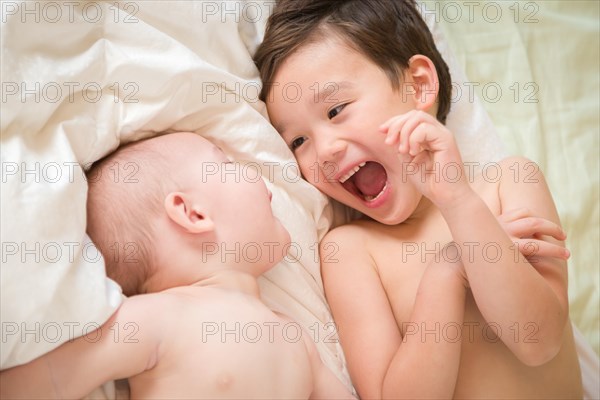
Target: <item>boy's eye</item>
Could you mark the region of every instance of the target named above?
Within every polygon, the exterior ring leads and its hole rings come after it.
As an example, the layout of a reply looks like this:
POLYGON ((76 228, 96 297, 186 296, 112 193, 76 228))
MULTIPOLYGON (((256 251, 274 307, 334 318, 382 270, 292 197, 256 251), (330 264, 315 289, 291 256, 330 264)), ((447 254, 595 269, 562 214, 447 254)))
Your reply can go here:
POLYGON ((298 137, 294 139, 293 140, 290 145, 291 150, 294 151, 304 143, 306 139, 305 137, 298 137))
POLYGON ((338 106, 337 106, 328 111, 328 118, 331 119, 338 115, 342 110, 345 106, 345 104, 343 104, 338 106))

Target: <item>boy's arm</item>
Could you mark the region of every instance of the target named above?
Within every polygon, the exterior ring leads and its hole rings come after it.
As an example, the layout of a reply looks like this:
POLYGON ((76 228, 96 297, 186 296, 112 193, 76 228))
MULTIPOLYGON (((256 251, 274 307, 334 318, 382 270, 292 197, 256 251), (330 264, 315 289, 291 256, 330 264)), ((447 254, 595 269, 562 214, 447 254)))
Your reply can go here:
POLYGON ((64 344, 52 351, 26 364, 2 371, 0 375, 0 386, 1 398, 17 399, 52 398, 82 398, 102 384, 111 380, 130 377, 153 367, 156 359, 160 328, 155 322, 156 299, 145 295, 126 299, 122 305, 109 320, 98 329, 64 344))
POLYGON ((339 330, 339 335, 347 360, 353 382, 361 398, 452 398, 458 373, 461 345, 460 340, 454 341, 439 340, 439 334, 421 335, 423 329, 434 331, 450 324, 462 326, 464 317, 465 283, 460 279, 455 265, 435 264, 428 266, 422 279, 414 303, 405 306, 414 308, 409 321, 397 321, 373 260, 364 247, 355 245, 364 242, 365 238, 356 232, 356 227, 344 226, 329 233, 322 243, 322 248, 327 249, 334 243, 340 250, 332 257, 323 256, 322 269, 326 295, 339 330), (400 330, 401 324, 404 331, 404 339, 400 330))
MULTIPOLYGON (((461 157, 451 132, 431 115, 421 111, 411 111, 387 120, 380 128, 387 136, 385 140, 388 145, 398 147, 400 161, 411 167, 410 181, 440 209, 452 233, 453 239, 460 247, 466 273, 478 307, 485 319, 499 327, 499 337, 521 361, 528 365, 540 365, 554 357, 560 348, 568 314, 566 263, 562 260, 545 258, 542 263, 530 263, 515 247, 485 203, 469 185, 464 171, 461 157), (449 166, 460 173, 449 180, 443 173, 440 180, 439 171, 444 171, 449 166)), ((538 216, 558 224, 558 217, 551 197, 542 175, 534 164, 524 159, 513 159, 501 164, 499 194, 502 211, 524 207, 535 210, 538 216)), ((564 260, 569 255, 565 251, 564 260)))
MULTIPOLYGON (((510 348, 521 361, 529 365, 540 365, 554 357, 559 350, 568 316, 567 275, 566 261, 560 258, 538 257, 539 262, 529 262, 515 247, 482 199, 477 194, 473 193, 441 210, 456 242, 462 245, 464 265, 473 294, 480 310, 488 322, 496 322, 504 334, 498 336, 510 348), (473 257, 464 257, 468 254, 473 257)), ((523 158, 512 158, 500 162, 502 177, 499 184, 499 197, 502 211, 522 207, 534 210, 537 216, 559 224, 559 219, 551 196, 542 174, 534 163, 523 158)), ((546 241, 562 246, 562 242, 547 236, 546 241)))

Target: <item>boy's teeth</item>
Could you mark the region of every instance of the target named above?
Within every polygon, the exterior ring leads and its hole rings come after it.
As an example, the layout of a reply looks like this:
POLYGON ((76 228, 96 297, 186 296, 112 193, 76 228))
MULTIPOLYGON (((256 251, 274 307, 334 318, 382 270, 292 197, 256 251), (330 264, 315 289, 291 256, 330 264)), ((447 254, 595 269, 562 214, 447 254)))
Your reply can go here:
POLYGON ((352 169, 345 175, 339 179, 340 184, 341 183, 343 183, 346 181, 356 173, 359 169, 365 165, 366 165, 366 162, 363 162, 356 166, 352 169))

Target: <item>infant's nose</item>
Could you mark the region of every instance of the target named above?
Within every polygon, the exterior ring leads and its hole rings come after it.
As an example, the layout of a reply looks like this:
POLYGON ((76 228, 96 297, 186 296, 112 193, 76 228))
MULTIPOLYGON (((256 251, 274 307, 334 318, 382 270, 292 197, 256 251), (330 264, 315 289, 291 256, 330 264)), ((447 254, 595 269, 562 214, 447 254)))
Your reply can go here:
POLYGON ((270 201, 272 201, 272 193, 267 187, 268 196, 270 201))

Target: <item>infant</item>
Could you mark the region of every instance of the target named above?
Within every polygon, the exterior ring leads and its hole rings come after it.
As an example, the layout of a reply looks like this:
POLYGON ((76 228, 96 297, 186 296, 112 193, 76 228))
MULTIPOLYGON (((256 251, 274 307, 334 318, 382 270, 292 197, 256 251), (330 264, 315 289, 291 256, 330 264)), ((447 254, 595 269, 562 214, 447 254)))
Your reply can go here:
POLYGON ((89 174, 88 233, 104 255, 108 276, 118 282, 129 297, 106 323, 96 331, 67 343, 28 364, 3 371, 0 375, 1 398, 81 398, 106 381, 128 377, 132 399, 154 398, 259 398, 263 399, 354 398, 347 389, 321 361, 314 344, 293 320, 269 310, 261 301, 256 278, 283 258, 290 236, 271 210, 271 194, 262 180, 250 182, 234 171, 241 171, 216 145, 193 133, 175 133, 127 145, 95 164, 89 174), (114 172, 126 166, 136 172, 126 176, 114 172), (214 174, 214 168, 227 168, 228 174, 214 174), (242 253, 232 254, 232 249, 247 249, 242 253))

